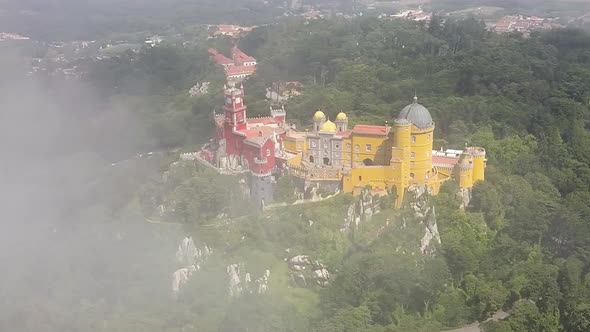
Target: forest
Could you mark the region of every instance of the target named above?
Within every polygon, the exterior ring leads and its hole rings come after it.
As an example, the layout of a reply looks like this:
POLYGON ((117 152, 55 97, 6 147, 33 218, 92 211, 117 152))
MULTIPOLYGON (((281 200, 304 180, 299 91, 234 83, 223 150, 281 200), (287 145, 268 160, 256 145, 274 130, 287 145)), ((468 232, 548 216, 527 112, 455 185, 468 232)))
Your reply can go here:
MULTIPOLYGON (((302 94, 286 102, 287 117, 304 129, 318 107, 332 117, 344 110, 352 123, 382 124, 393 119, 414 95, 429 109, 436 124, 435 147, 461 148, 467 143, 487 148, 486 180, 475 185, 471 204, 462 211, 453 185, 446 185, 439 195, 429 198, 436 207, 441 240, 434 256, 404 254, 416 250, 420 235, 408 209, 394 210, 384 203, 381 213, 350 237, 337 229, 353 197, 344 195, 305 207, 295 206, 263 213, 252 211, 228 189, 238 181, 186 163, 172 167, 173 153, 138 173, 130 166, 115 178, 109 171, 102 182, 86 181, 96 187, 85 206, 61 215, 61 225, 83 220, 94 225, 87 233, 103 234, 111 250, 97 252, 91 248, 100 238, 82 245, 97 261, 71 254, 82 269, 65 260, 58 260, 48 287, 36 300, 0 313, 0 322, 9 322, 14 330, 33 331, 44 323, 45 330, 126 331, 131 330, 154 331, 440 331, 487 319, 500 309, 510 313, 506 320, 486 323, 485 332, 590 331, 590 132, 590 34, 579 30, 564 29, 532 34, 528 39, 518 34, 499 35, 486 31, 482 22, 472 19, 443 22, 435 16, 430 25, 370 18, 305 21, 287 19, 278 24, 259 28, 240 41, 240 47, 259 61, 258 73, 244 83, 249 114, 266 114, 265 88, 278 81, 301 81, 306 85, 302 94), (173 233, 168 226, 214 247, 215 253, 177 301, 167 296, 167 274, 173 266, 166 256, 176 249, 163 233, 173 233), (336 276, 328 287, 294 288, 288 284, 284 250, 319 258, 336 276), (257 275, 271 266, 270 293, 229 299, 224 281, 227 263, 242 262, 257 275), (176 223, 146 230, 141 215, 152 214, 154 197, 176 201, 178 209, 168 217, 176 223), (112 232, 99 229, 114 226, 133 235, 133 251, 109 237, 112 232), (208 227, 221 212, 241 220, 223 228, 208 227), (24 317, 20 310, 49 307, 24 317), (83 286, 88 280, 100 290, 91 292, 83 286), (167 170, 165 184, 158 174, 167 170), (157 245, 168 246, 166 250, 154 250, 157 245), (66 310, 76 303, 76 313, 66 310)), ((133 151, 188 149, 210 138, 210 113, 218 104, 223 75, 206 56, 207 46, 227 47, 227 41, 211 41, 192 50, 169 44, 94 63, 85 83, 100 95, 92 110, 82 115, 105 131, 98 142, 84 147, 103 160, 113 160, 133 151), (210 93, 193 98, 187 94, 192 84, 211 81, 210 93), (133 132, 132 136, 123 124, 133 124, 133 132)), ((34 278, 11 281, 24 295, 34 278)), ((280 192, 283 199, 290 200, 288 188, 280 192)))

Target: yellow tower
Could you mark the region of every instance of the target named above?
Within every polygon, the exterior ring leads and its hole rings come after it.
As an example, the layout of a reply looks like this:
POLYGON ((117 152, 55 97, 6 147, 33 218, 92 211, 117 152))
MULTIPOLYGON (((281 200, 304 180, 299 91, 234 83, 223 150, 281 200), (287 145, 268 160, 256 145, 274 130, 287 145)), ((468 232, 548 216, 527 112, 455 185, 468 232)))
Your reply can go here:
POLYGON ((473 157, 473 183, 479 181, 483 181, 485 177, 485 173, 486 153, 485 149, 480 147, 469 147, 467 149, 473 157))
POLYGON ((393 182, 396 187, 397 198, 395 203, 396 207, 400 207, 403 201, 403 198, 405 191, 409 184, 411 144, 411 139, 412 125, 407 119, 399 118, 394 121, 394 126, 392 154, 390 165, 393 171, 393 182))
POLYGON ((399 114, 398 119, 403 119, 411 123, 410 150, 410 154, 405 157, 409 159, 409 184, 427 184, 433 176, 432 160, 433 133, 435 125, 427 108, 417 102, 417 98, 415 95, 413 103, 405 107, 399 114))
POLYGON ((473 185, 473 173, 474 167, 472 157, 468 152, 462 153, 456 166, 456 179, 460 188, 463 189, 470 189, 473 185))
POLYGON ((407 120, 412 123, 411 143, 410 162, 410 184, 424 184, 428 182, 432 175, 432 157, 433 133, 435 125, 428 110, 422 105, 417 102, 417 98, 415 95, 413 103, 405 107, 400 113, 399 117, 407 120))

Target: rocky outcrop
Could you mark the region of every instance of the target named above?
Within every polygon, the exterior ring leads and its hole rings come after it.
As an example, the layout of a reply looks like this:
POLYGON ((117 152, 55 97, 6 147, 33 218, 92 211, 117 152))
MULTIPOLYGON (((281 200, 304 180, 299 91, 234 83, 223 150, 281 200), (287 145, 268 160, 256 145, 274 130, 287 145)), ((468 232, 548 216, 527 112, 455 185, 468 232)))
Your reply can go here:
POLYGON ((436 220, 436 215, 435 208, 433 205, 430 210, 424 212, 425 216, 422 223, 425 227, 425 232, 423 237, 420 243, 420 248, 421 252, 425 255, 434 255, 435 251, 435 246, 433 245, 433 241, 439 244, 441 243, 440 237, 436 220))
POLYGON ((293 286, 297 287, 306 288, 315 285, 325 287, 330 283, 332 276, 325 265, 317 261, 312 260, 308 255, 299 255, 291 258, 292 259, 287 259, 289 266, 290 279, 293 286))
POLYGON ((191 265, 191 266, 179 269, 173 273, 172 284, 172 291, 175 296, 178 296, 182 287, 188 282, 190 278, 197 269, 195 265, 191 265))
POLYGON ((178 296, 181 291, 183 286, 187 283, 196 271, 200 270, 207 258, 213 251, 205 244, 203 249, 197 248, 194 243, 192 237, 186 237, 180 243, 175 256, 177 263, 183 267, 174 272, 172 278, 172 291, 174 296, 178 296))
MULTIPOLYGON (((229 279, 229 285, 228 289, 230 297, 239 297, 242 293, 242 288, 240 274, 240 269, 238 264, 231 264, 227 267, 226 271, 228 275, 229 279)), ((249 279, 249 274, 248 277, 249 279)))
POLYGON ((186 237, 180 243, 176 253, 176 259, 178 263, 187 266, 194 265, 198 267, 197 269, 200 269, 200 267, 207 257, 209 255, 212 253, 212 250, 205 244, 203 249, 200 249, 195 246, 194 242, 191 237, 186 237))
POLYGON ((250 273, 247 271, 242 279, 240 264, 235 263, 227 266, 226 271, 228 275, 228 293, 230 297, 240 297, 245 292, 249 294, 266 294, 269 290, 270 270, 266 269, 263 275, 253 281, 250 273))
POLYGON ((359 197, 359 200, 351 203, 348 208, 344 222, 340 229, 341 232, 345 233, 349 233, 352 231, 358 231, 358 228, 361 223, 366 221, 370 221, 374 215, 380 212, 380 204, 379 200, 374 198, 370 189, 364 189, 359 197))
POLYGON ((461 209, 466 209, 470 202, 471 198, 471 189, 469 188, 465 188, 463 189, 459 189, 459 192, 457 192, 457 199, 459 200, 461 209))
POLYGON ((414 216, 424 228, 424 235, 420 242, 420 249, 423 255, 434 255, 436 251, 436 243, 440 244, 441 242, 437 224, 435 207, 430 200, 430 194, 425 187, 417 186, 409 188, 408 192, 411 194, 410 209, 414 212, 414 216))

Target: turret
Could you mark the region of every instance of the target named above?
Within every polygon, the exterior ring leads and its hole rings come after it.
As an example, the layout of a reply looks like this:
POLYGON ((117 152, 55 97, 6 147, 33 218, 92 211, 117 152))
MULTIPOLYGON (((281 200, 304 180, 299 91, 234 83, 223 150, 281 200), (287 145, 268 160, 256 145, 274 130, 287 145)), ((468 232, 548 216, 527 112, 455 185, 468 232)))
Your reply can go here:
POLYGON ((467 189, 472 188, 473 184, 473 171, 474 167, 473 162, 473 157, 466 151, 461 154, 461 155, 457 164, 455 173, 456 175, 456 180, 458 184, 461 189, 467 189))
POLYGON ((399 118, 409 121, 412 125, 411 135, 410 139, 411 143, 410 164, 410 174, 411 182, 418 184, 422 184, 427 183, 432 175, 432 157, 433 133, 435 126, 428 109, 422 105, 418 103, 418 99, 415 95, 413 103, 405 107, 400 113, 399 118))
POLYGON ((244 103, 244 92, 243 87, 241 84, 236 87, 232 87, 224 86, 224 92, 225 100, 224 109, 225 119, 225 123, 234 129, 238 131, 246 129, 246 107, 244 103))
POLYGON ((342 112, 340 112, 337 116, 335 122, 335 123, 337 127, 337 132, 344 132, 348 130, 348 119, 346 114, 342 112))
POLYGON ((486 156, 486 152, 484 148, 478 147, 468 147, 467 150, 473 157, 473 183, 484 180, 485 176, 486 156))
POLYGON ((271 104, 270 107, 270 114, 280 127, 283 127, 284 123, 285 123, 286 113, 284 106, 285 105, 271 104))
POLYGON ((397 196, 396 207, 400 207, 403 200, 404 193, 410 182, 410 164, 411 140, 410 142, 412 124, 408 121, 404 119, 396 119, 394 122, 394 126, 392 156, 390 163, 393 170, 393 180, 396 187, 397 196))
POLYGON ((324 113, 320 110, 319 110, 314 114, 313 119, 313 131, 316 132, 320 131, 321 128, 326 121, 326 117, 324 113))

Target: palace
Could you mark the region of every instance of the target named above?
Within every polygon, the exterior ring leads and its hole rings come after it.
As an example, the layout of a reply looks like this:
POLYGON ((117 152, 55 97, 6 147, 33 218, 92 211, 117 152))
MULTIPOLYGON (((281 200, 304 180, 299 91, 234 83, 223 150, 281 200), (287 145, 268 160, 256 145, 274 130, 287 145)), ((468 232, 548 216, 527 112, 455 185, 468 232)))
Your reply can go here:
POLYGON ((313 186, 357 194, 367 186, 378 192, 395 194, 395 207, 401 207, 405 193, 412 187, 424 187, 432 194, 437 194, 442 183, 449 180, 456 181, 460 189, 470 191, 475 182, 484 180, 486 161, 485 149, 478 147, 467 147, 463 150, 433 150, 433 144, 435 124, 427 108, 418 103, 417 96, 413 102, 401 110, 398 117, 381 126, 360 124, 348 129, 348 116, 341 111, 332 122, 321 110, 313 114, 313 129, 305 132, 296 130, 285 121, 286 113, 283 107, 271 107, 271 117, 247 118, 243 87, 240 83, 237 87, 225 87, 225 97, 224 114, 214 114, 216 135, 210 147, 201 151, 204 160, 221 169, 250 174, 250 195, 256 203, 262 205, 272 202, 273 174, 287 170, 301 182, 304 189, 313 186))

